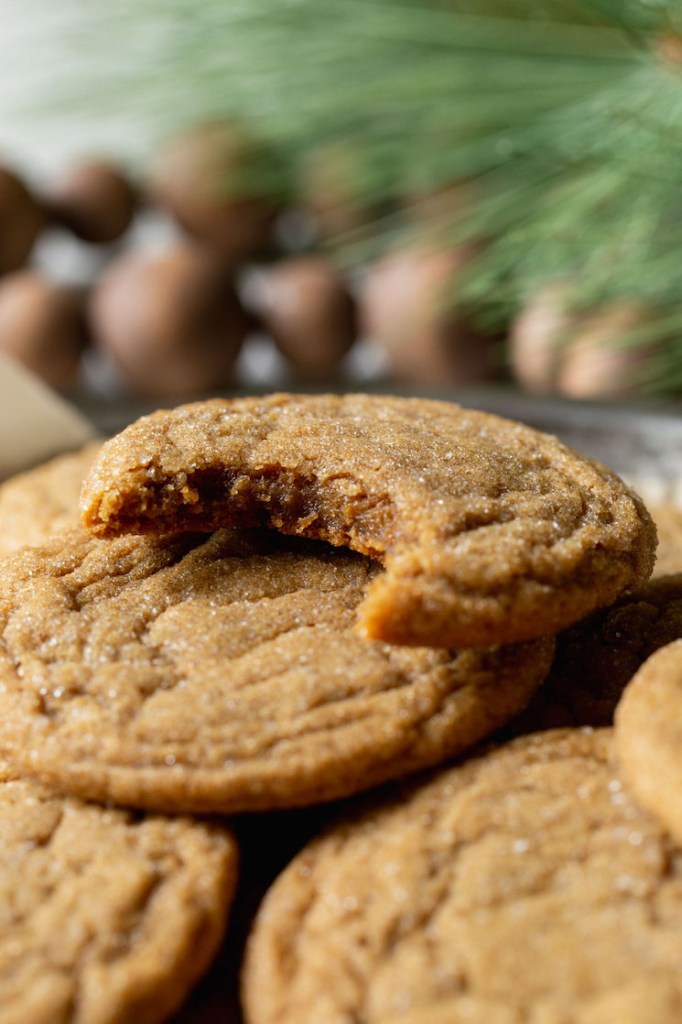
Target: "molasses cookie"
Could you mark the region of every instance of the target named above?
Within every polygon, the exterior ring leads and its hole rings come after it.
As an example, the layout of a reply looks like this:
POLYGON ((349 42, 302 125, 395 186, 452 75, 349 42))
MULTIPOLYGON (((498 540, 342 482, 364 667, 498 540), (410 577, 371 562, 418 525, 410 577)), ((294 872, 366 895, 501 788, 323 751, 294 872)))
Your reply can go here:
POLYGON ((35 468, 11 478, 0 485, 0 557, 24 546, 41 544, 49 537, 68 527, 72 527, 78 523, 78 500, 83 481, 102 442, 92 442, 80 450, 59 456, 35 468))
POLYGON ((657 528, 659 541, 654 572, 658 576, 682 572, 682 508, 672 502, 667 502, 648 506, 657 528))
POLYGON ((610 759, 611 733, 567 730, 525 737, 462 765, 445 770, 349 822, 339 824, 304 849, 280 875, 261 906, 250 941, 243 981, 247 1024, 298 1024, 302 1021, 375 1024, 540 1024, 678 1024, 682 1016, 682 856, 656 819, 636 806, 610 759))
POLYGON ((642 589, 619 598, 613 605, 597 611, 559 635, 553 665, 545 681, 520 717, 508 727, 515 734, 556 727, 590 725, 594 727, 612 725, 614 712, 625 688, 638 669, 654 651, 682 637, 682 574, 654 578, 642 589))
POLYGON ((437 762, 468 747, 522 709, 547 672, 554 647, 552 639, 463 651, 392 646, 360 637, 353 629, 357 607, 378 567, 364 556, 268 531, 222 531, 208 537, 188 533, 169 538, 128 536, 104 542, 80 532, 44 548, 28 548, 0 563, 0 750, 19 768, 76 795, 162 810, 235 812, 303 805, 346 795, 437 762))
POLYGON ((655 652, 643 665, 626 689, 616 711, 616 736, 618 757, 631 788, 643 805, 659 816, 680 843, 682 843, 682 638, 655 652))
POLYGON ((381 561, 386 571, 375 578, 359 609, 359 623, 366 636, 392 643, 452 647, 514 642, 557 631, 648 578, 653 564, 656 531, 641 501, 609 470, 568 449, 555 438, 520 424, 444 402, 368 395, 276 396, 198 403, 143 418, 106 444, 85 485, 81 506, 85 525, 98 536, 263 525, 345 546, 381 561))
POLYGON ((0 1019, 10 1024, 151 1024, 167 1019, 206 968, 220 943, 235 882, 237 857, 235 843, 226 831, 187 819, 135 816, 120 810, 83 803, 21 778, 0 764, 0 1019))

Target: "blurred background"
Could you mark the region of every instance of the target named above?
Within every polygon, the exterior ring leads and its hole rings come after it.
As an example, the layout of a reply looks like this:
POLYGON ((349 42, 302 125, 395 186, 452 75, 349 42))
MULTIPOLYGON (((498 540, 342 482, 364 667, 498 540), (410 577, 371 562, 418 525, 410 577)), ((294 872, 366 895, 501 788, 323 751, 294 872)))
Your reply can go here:
POLYGON ((26 364, 59 391, 87 404, 125 401, 163 404, 197 395, 263 387, 314 388, 392 387, 417 392, 491 386, 524 394, 605 401, 674 399, 682 393, 682 16, 679 0, 180 0, 123 0, 107 5, 78 0, 4 0, 0 47, 0 349, 26 364))

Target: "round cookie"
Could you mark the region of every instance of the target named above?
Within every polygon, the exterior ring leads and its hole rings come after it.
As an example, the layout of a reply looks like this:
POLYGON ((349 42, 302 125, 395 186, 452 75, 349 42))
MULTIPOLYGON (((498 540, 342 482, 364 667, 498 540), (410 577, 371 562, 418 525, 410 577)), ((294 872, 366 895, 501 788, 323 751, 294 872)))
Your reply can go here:
POLYGON ((678 639, 653 654, 642 666, 627 687, 617 708, 615 717, 617 752, 624 773, 633 791, 642 804, 658 815, 681 844, 682 836, 682 639, 678 639))
POLYGON ((522 425, 445 402, 371 395, 274 395, 269 397, 197 403, 143 418, 106 443, 87 480, 81 502, 84 524, 98 536, 257 524, 328 541, 382 560, 385 570, 373 582, 359 610, 359 625, 367 636, 393 643, 452 647, 514 642, 556 631, 614 599, 625 587, 644 583, 652 570, 656 531, 642 502, 612 472, 568 449, 555 438, 522 425))
POLYGON ((515 735, 547 728, 589 725, 597 727, 612 725, 615 709, 627 684, 647 658, 656 650, 682 637, 682 574, 652 579, 639 591, 625 595, 607 608, 599 610, 558 635, 555 658, 548 676, 525 710, 505 731, 515 735))
POLYGON ((682 572, 682 508, 672 502, 667 503, 649 504, 649 509, 657 528, 659 542, 657 550, 654 572, 656 576, 667 575, 682 572))
POLYGON ((245 946, 255 914, 267 890, 295 854, 338 815, 340 806, 350 805, 357 797, 346 801, 293 810, 237 816, 230 819, 230 826, 234 831, 240 854, 239 884, 230 911, 229 929, 225 940, 210 969, 195 988, 177 1015, 173 1017, 172 1024, 244 1024, 240 1006, 239 979, 245 946))
POLYGON ((438 761, 464 749, 520 711, 549 668, 554 639, 462 652, 425 648, 395 647, 361 638, 353 629, 356 609, 377 567, 364 557, 304 540, 286 539, 271 531, 223 532, 208 537, 186 534, 170 538, 127 537, 103 542, 81 533, 47 548, 28 548, 0 564, 0 751, 23 770, 76 795, 165 810, 235 812, 301 805, 345 795, 438 761))
POLYGON ((7 1024, 148 1024, 166 1019, 205 970, 220 943, 235 882, 237 857, 234 839, 222 829, 180 818, 143 817, 65 797, 32 781, 21 779, 0 763, 0 1018, 7 1024))
POLYGON ((24 546, 40 544, 66 527, 74 527, 78 521, 78 503, 81 485, 102 442, 92 442, 80 450, 59 456, 35 468, 15 476, 0 485, 0 557, 24 546))
POLYGON ((304 1020, 338 1024, 351 1020, 371 1024, 614 1024, 676 1024, 682 1017, 682 857, 658 822, 633 803, 610 759, 611 731, 565 730, 526 737, 441 773, 314 840, 281 874, 262 904, 250 940, 242 982, 247 1024, 294 1024, 304 1020))

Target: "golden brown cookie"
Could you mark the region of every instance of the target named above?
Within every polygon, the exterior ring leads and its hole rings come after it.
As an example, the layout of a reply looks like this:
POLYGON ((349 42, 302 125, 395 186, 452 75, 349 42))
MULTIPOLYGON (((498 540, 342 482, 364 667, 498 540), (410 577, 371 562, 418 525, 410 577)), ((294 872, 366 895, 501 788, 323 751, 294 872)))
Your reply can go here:
POLYGON ((236 880, 236 843, 225 830, 180 818, 145 817, 78 801, 16 776, 4 765, 0 765, 0 1019, 6 1024, 148 1024, 167 1019, 207 967, 220 942, 236 880))
POLYGON ((533 697, 525 711, 508 728, 513 734, 557 727, 589 725, 597 727, 611 725, 615 709, 627 684, 647 658, 656 650, 682 637, 682 574, 653 579, 639 591, 625 595, 608 607, 597 611, 558 636, 555 658, 546 680, 533 697))
POLYGON ((626 689, 616 711, 616 737, 618 757, 631 788, 643 805, 659 816, 677 839, 682 844, 682 638, 655 652, 643 665, 626 689))
POLYGON ((355 819, 337 826, 303 850, 280 875, 261 906, 249 946, 242 986, 248 1024, 297 1024, 301 1022, 397 1024, 675 1024, 682 1019, 682 858, 657 820, 634 804, 610 758, 611 731, 566 730, 527 736, 462 765, 441 772, 355 819))
POLYGON ((376 568, 367 558, 309 541, 283 538, 273 531, 224 533, 209 537, 186 534, 172 539, 128 537, 102 542, 81 533, 46 548, 28 548, 0 564, 0 750, 20 768, 77 795, 163 810, 238 811, 302 805, 345 795, 436 762, 474 743, 520 710, 547 672, 553 651, 551 638, 500 648, 462 650, 396 647, 361 638, 353 629, 356 609, 376 568))
POLYGON ((254 917, 265 893, 277 876, 301 848, 339 815, 341 807, 351 806, 357 797, 345 801, 293 810, 237 816, 230 819, 240 852, 239 884, 230 911, 229 929, 223 946, 214 959, 210 969, 195 988, 177 1015, 172 1018, 172 1024, 244 1024, 239 991, 239 978, 244 949, 254 917))
POLYGON ((648 506, 657 528, 659 541, 654 572, 658 576, 682 572, 682 508, 673 502, 652 504, 648 506))
POLYGON ((656 532, 642 503, 613 473, 566 448, 557 439, 510 421, 443 402, 367 395, 278 396, 198 403, 143 418, 106 444, 86 483, 81 506, 85 524, 98 535, 259 524, 349 547, 382 561, 386 571, 374 580, 359 610, 360 624, 367 636, 393 643, 438 646, 472 646, 521 640, 556 631, 615 598, 623 588, 645 582, 651 571, 656 532))
POLYGON ((24 546, 41 544, 49 537, 65 528, 74 526, 78 521, 78 500, 83 481, 102 442, 93 442, 78 451, 59 456, 38 467, 16 476, 0 485, 0 557, 24 546))

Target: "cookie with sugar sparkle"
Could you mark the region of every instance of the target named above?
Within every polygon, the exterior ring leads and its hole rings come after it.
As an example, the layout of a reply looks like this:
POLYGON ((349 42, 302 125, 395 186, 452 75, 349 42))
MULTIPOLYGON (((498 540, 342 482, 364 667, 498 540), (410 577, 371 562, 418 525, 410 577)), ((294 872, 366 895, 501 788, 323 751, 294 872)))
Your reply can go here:
POLYGON ((646 660, 658 649, 682 637, 682 573, 654 578, 639 590, 624 595, 607 608, 599 609, 583 620, 558 635, 555 658, 546 679, 520 717, 505 730, 515 735, 547 728, 589 725, 597 727, 612 725, 616 708, 627 685, 646 660))
POLYGON ((464 651, 394 646, 362 638, 354 630, 355 613, 377 566, 364 556, 268 531, 221 531, 210 536, 185 534, 169 538, 126 537, 104 542, 80 532, 43 548, 29 548, 0 563, 0 752, 22 770, 83 797, 169 811, 236 812, 303 805, 344 796, 459 753, 523 708, 547 671, 553 651, 553 639, 464 651))
POLYGON ((78 801, 22 777, 0 762, 0 1019, 23 1024, 126 1024, 155 1024, 169 1018, 208 966, 221 941, 236 880, 237 848, 228 830, 185 818, 142 816, 78 801))
POLYGON ((296 1024, 304 1020, 337 1024, 354 1019, 369 1024, 526 1024, 531 1020, 581 1024, 677 1024, 682 1017, 682 856, 659 821, 636 805, 611 758, 612 731, 561 730, 525 737, 443 771, 335 826, 297 855, 274 883, 261 906, 249 942, 242 985, 247 1024, 296 1024))
POLYGON ((682 639, 676 639, 650 656, 631 680, 616 710, 615 722, 618 755, 623 771, 638 799, 662 820, 678 841, 682 843, 682 727, 682 639))
POLYGON ((83 481, 102 442, 92 442, 81 449, 57 456, 49 461, 15 476, 0 484, 0 557, 28 545, 39 545, 62 530, 72 528, 78 523, 78 502, 83 481))
POLYGON ((654 571, 656 576, 669 575, 682 572, 682 509, 679 502, 668 501, 652 504, 648 502, 648 507, 656 525, 659 540, 654 571))
POLYGON ((284 395, 197 403, 144 417, 106 443, 86 482, 81 503, 84 524, 97 535, 215 529, 224 526, 263 525, 348 547, 384 563, 358 610, 360 627, 367 636, 393 643, 452 647, 514 642, 557 631, 616 597, 624 588, 642 584, 651 572, 656 541, 654 526, 640 499, 612 472, 566 447, 555 438, 521 424, 445 402, 373 395, 284 395))

